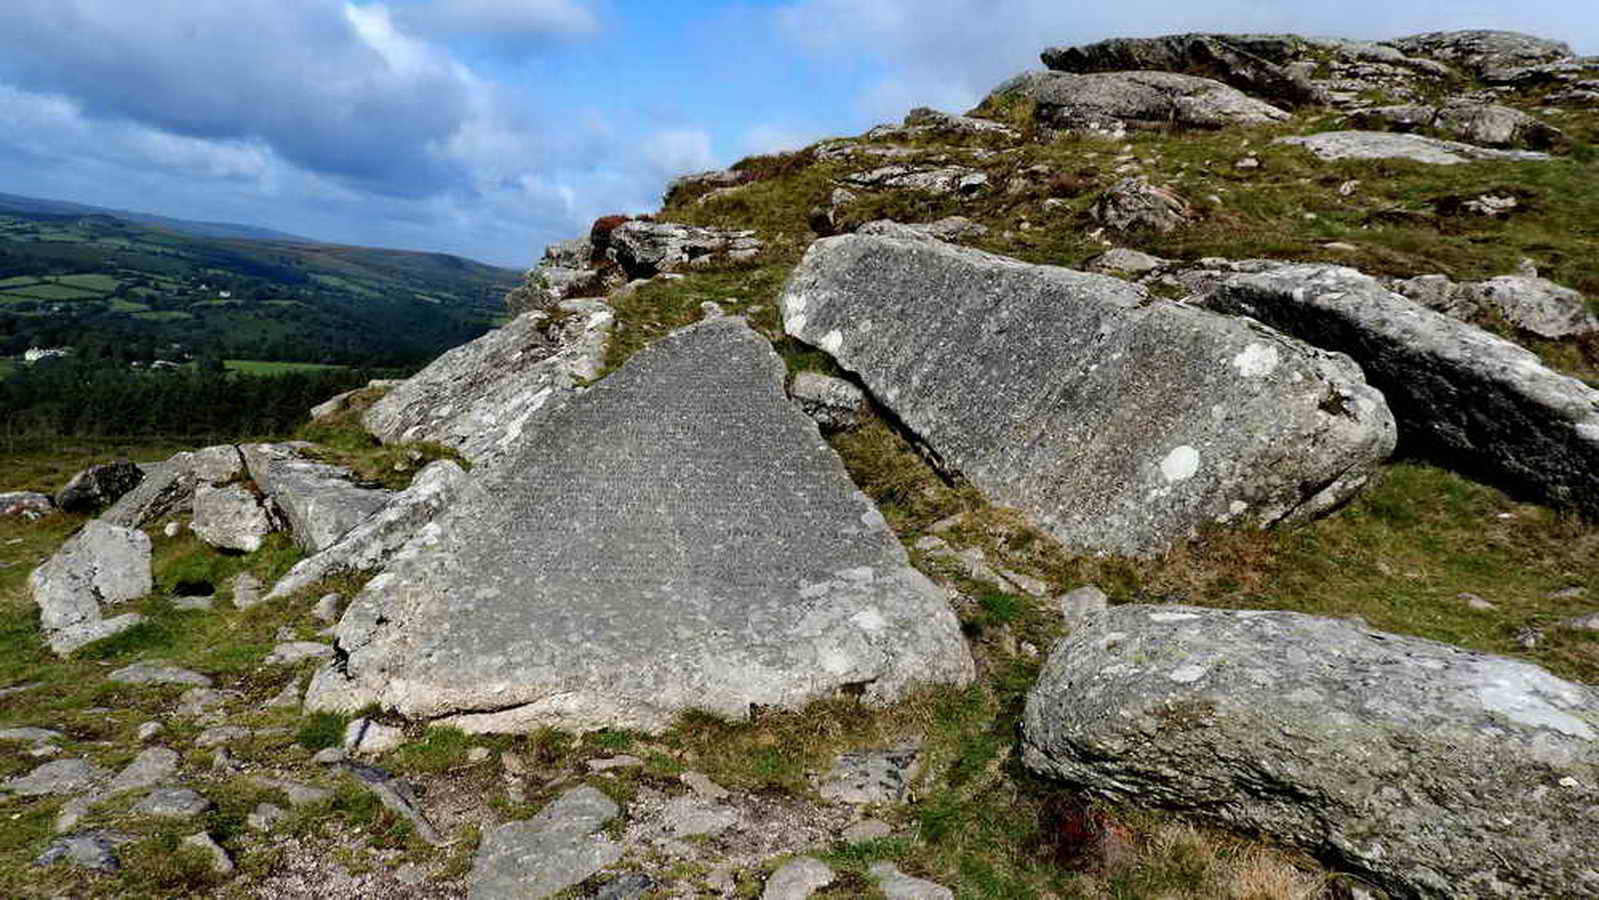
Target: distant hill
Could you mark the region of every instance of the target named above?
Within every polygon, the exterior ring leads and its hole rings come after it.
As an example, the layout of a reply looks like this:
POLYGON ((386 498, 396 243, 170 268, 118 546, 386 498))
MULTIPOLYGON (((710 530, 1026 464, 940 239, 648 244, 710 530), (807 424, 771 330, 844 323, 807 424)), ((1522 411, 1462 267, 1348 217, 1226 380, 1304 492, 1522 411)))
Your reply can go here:
POLYGON ((66 202, 0 194, 0 356, 15 355, 32 346, 73 346, 88 354, 159 358, 187 355, 284 361, 397 366, 417 364, 482 333, 500 318, 504 293, 519 282, 521 273, 445 254, 327 244, 252 226, 186 221, 66 202))

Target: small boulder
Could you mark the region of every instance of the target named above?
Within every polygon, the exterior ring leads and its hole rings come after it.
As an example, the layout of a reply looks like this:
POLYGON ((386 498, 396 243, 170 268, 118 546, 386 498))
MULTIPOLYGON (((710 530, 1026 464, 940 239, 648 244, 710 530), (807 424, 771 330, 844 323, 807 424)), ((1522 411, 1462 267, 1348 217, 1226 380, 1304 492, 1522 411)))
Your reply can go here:
POLYGON ((375 756, 381 755, 399 747, 405 741, 405 733, 403 729, 386 725, 364 717, 350 721, 346 727, 343 738, 343 747, 347 753, 375 756))
POLYGON ((1121 140, 1129 128, 1151 129, 1179 126, 1212 130, 1226 127, 1270 124, 1288 120, 1288 113, 1212 79, 1160 71, 1127 71, 1080 74, 1047 71, 1022 74, 996 87, 979 109, 1003 106, 1017 98, 1031 101, 1036 122, 1045 128, 1121 140))
POLYGON ((351 470, 304 458, 298 453, 305 445, 291 444, 247 444, 240 448, 252 479, 280 511, 297 543, 309 553, 322 551, 386 504, 394 492, 356 485, 351 470))
POLYGON ((1593 867, 1593 773, 1599 765, 1599 697, 1592 688, 1560 680, 1536 666, 1417 638, 1379 632, 1351 622, 1286 612, 1216 610, 1182 606, 1131 605, 1114 608, 1057 644, 1028 697, 1023 720, 1023 761, 1028 767, 1110 801, 1180 809, 1189 816, 1302 847, 1405 896, 1587 896, 1599 891, 1599 872, 1593 867))
POLYGON ((278 644, 264 660, 264 664, 291 666, 310 659, 324 660, 333 659, 334 649, 330 644, 308 641, 291 641, 278 644))
POLYGON ((1321 105, 1328 97, 1312 81, 1293 67, 1281 65, 1254 52, 1249 47, 1252 36, 1259 43, 1258 36, 1215 34, 1174 34, 1151 38, 1115 38, 1081 46, 1048 48, 1041 53, 1042 62, 1051 70, 1078 73, 1155 70, 1216 78, 1239 90, 1291 105, 1321 105))
POLYGON ((8 793, 23 797, 82 794, 97 788, 111 778, 110 772, 84 759, 64 759, 45 763, 26 774, 17 776, 0 783, 0 793, 8 793))
POLYGON ((134 836, 106 830, 95 830, 60 837, 53 840, 43 853, 33 861, 33 865, 43 867, 61 863, 107 873, 119 871, 121 866, 116 850, 118 846, 134 840, 134 836))
POLYGON ((1481 160, 1514 162, 1545 161, 1552 159, 1548 154, 1534 151, 1489 149, 1465 143, 1441 140, 1413 134, 1348 130, 1328 132, 1305 136, 1279 138, 1274 143, 1302 146, 1323 161, 1355 159, 1360 160, 1397 159, 1436 165, 1452 165, 1481 160))
POLYGON ((869 414, 869 404, 864 392, 846 380, 813 372, 801 372, 795 376, 790 386, 790 395, 805 413, 816 421, 824 434, 850 430, 861 425, 869 414))
POLYGON ((33 521, 56 510, 52 498, 48 495, 40 493, 23 491, 0 493, 0 518, 21 518, 27 521, 33 521))
POLYGON ((235 865, 226 851, 205 831, 182 838, 182 846, 198 851, 206 857, 213 873, 220 875, 231 875, 235 870, 235 865))
POLYGON ((255 607, 264 601, 263 594, 264 586, 259 578, 250 572, 240 572, 233 580, 231 584, 231 600, 236 609, 245 610, 255 607))
POLYGON ((268 534, 278 530, 277 517, 270 503, 241 482, 217 486, 207 481, 199 481, 194 488, 192 529, 199 538, 214 547, 248 553, 259 550, 268 534))
POLYGON ((954 900, 955 895, 950 889, 929 880, 915 878, 902 872, 891 862, 876 862, 870 866, 868 873, 887 900, 954 900))
POLYGON ((181 452, 162 462, 139 464, 146 475, 134 489, 126 493, 101 515, 101 520, 114 525, 131 528, 139 528, 166 516, 186 513, 191 509, 195 480, 192 467, 194 454, 190 452, 181 452))
POLYGON ((119 460, 114 462, 92 466, 76 474, 56 493, 54 500, 57 507, 66 512, 83 513, 97 511, 112 504, 139 485, 146 475, 138 465, 125 460, 119 460))
POLYGON ((144 750, 106 785, 105 791, 108 795, 130 790, 149 788, 168 780, 176 775, 180 758, 176 751, 163 747, 152 747, 144 750))
POLYGON ((816 891, 833 883, 836 877, 832 869, 814 857, 798 857, 783 865, 768 878, 760 900, 806 900, 816 891))
POLYGON ((196 817, 213 809, 216 804, 192 789, 184 788, 159 788, 152 791, 132 807, 132 813, 165 818, 187 819, 196 817))
POLYGON ((143 597, 153 589, 150 538, 141 531, 95 520, 87 523, 81 531, 67 540, 50 560, 30 574, 30 586, 41 613, 41 621, 49 646, 61 656, 93 641, 107 637, 144 620, 138 614, 127 614, 108 620, 102 617, 102 606, 143 597))
POLYGON ((847 752, 839 756, 831 770, 823 777, 819 792, 823 798, 854 805, 892 805, 905 801, 920 770, 921 742, 917 740, 882 750, 847 752))
POLYGON ((113 682, 132 684, 182 684, 209 687, 214 681, 208 676, 178 667, 168 666, 147 662, 138 662, 112 672, 106 677, 113 682))
POLYGON ((469 900, 541 900, 579 883, 622 857, 622 846, 599 831, 621 812, 617 805, 595 788, 585 786, 566 792, 530 820, 506 824, 488 832, 481 842, 468 882, 469 900))
POLYGON ((707 228, 673 223, 632 220, 620 225, 610 232, 608 255, 618 263, 630 278, 649 278, 659 273, 709 264, 719 260, 742 261, 754 258, 762 249, 762 242, 756 238, 754 231, 707 228))
POLYGON ((1146 231, 1166 233, 1188 225, 1193 216, 1193 210, 1186 201, 1170 189, 1155 186, 1138 177, 1129 177, 1121 180, 1099 196, 1090 209, 1090 214, 1095 221, 1123 232, 1146 231))

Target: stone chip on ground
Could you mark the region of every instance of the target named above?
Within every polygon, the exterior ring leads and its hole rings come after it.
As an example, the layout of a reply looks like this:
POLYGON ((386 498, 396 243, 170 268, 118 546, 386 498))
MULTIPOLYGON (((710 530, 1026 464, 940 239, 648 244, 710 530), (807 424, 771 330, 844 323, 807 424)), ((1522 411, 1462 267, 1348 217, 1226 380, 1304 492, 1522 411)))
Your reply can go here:
POLYGON ((799 857, 783 865, 768 878, 762 894, 762 900, 806 900, 816 891, 833 883, 836 877, 832 869, 814 857, 799 857))
POLYGON ((869 874, 877 883, 878 888, 888 900, 954 900, 954 893, 950 889, 931 881, 915 878, 900 871, 893 863, 885 861, 873 864, 869 869, 869 874))
POLYGON ((112 777, 110 772, 84 759, 64 759, 46 763, 23 775, 18 775, 0 783, 0 791, 24 797, 77 794, 86 792, 98 787, 112 777))
POLYGON ((167 787, 153 790, 132 807, 132 811, 137 814, 168 818, 188 819, 202 814, 214 808, 215 804, 210 800, 192 789, 167 787))
POLYGON ((1214 610, 1170 604, 1114 607, 1057 644, 1028 697, 1023 720, 1023 761, 1028 767, 1105 800, 1171 808, 1224 827, 1247 830, 1325 856, 1403 896, 1587 896, 1599 891, 1591 820, 1599 761, 1599 694, 1532 665, 1422 639, 1379 632, 1348 621, 1285 612, 1214 610))
POLYGON ((1305 136, 1279 138, 1275 143, 1302 146, 1323 161, 1348 160, 1400 159, 1436 165, 1453 165, 1480 160, 1527 162, 1552 160, 1547 153, 1531 151, 1490 149, 1454 141, 1448 141, 1412 134, 1359 131, 1337 131, 1305 136))
POLYGON ((905 801, 920 770, 921 740, 913 740, 888 749, 847 752, 840 755, 831 770, 824 775, 819 791, 823 798, 856 805, 895 804, 905 801))
POLYGON ((594 788, 584 786, 564 793, 530 820, 508 823, 488 832, 480 845, 469 880, 468 897, 472 900, 540 900, 579 883, 622 857, 622 846, 598 831, 621 812, 614 802, 594 788))
POLYGON ((783 393, 783 362, 739 317, 705 320, 659 341, 544 421, 513 460, 499 463, 488 480, 478 479, 351 602, 336 631, 348 665, 319 671, 307 695, 307 708, 356 711, 372 701, 412 718, 438 719, 470 731, 521 731, 537 727, 662 729, 688 707, 743 719, 754 705, 793 709, 854 684, 871 705, 893 702, 921 683, 967 683, 974 666, 943 592, 913 568, 872 503, 852 484, 836 454, 783 393))
POLYGON ((43 867, 65 862, 70 865, 105 872, 115 872, 120 870, 121 864, 116 852, 117 847, 135 840, 133 836, 113 831, 97 830, 62 836, 54 840, 39 857, 34 860, 33 865, 43 867))
POLYGON ((179 667, 147 662, 138 662, 114 671, 107 676, 109 680, 120 683, 135 684, 166 684, 173 685, 186 684, 209 688, 213 682, 209 676, 179 667))

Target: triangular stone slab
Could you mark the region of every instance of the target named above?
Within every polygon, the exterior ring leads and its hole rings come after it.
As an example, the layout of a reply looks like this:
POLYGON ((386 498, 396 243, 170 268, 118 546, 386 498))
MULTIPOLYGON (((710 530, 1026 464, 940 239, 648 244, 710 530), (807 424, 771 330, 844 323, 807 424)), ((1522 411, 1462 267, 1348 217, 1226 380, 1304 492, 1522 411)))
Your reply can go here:
POLYGON ((681 331, 638 353, 626 366, 546 418, 510 461, 468 484, 460 500, 421 532, 353 602, 337 629, 340 660, 317 675, 306 701, 310 709, 354 710, 373 702, 411 717, 447 720, 470 731, 521 731, 539 727, 661 729, 687 708, 742 719, 758 707, 794 708, 849 687, 873 704, 894 701, 920 683, 966 683, 974 666, 943 592, 913 568, 875 506, 851 483, 839 458, 783 392, 784 365, 742 319, 714 319, 681 331))

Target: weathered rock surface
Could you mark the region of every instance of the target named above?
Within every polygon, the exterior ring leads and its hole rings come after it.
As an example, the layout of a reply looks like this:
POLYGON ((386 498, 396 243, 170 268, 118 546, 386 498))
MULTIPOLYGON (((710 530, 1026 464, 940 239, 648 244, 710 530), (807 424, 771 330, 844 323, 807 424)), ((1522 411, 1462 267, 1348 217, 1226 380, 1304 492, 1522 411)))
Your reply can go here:
POLYGON ((13 777, 0 783, 0 791, 24 797, 79 794, 87 792, 99 786, 111 777, 110 772, 84 759, 64 759, 45 763, 26 774, 13 777))
POLYGON ((78 513, 95 511, 112 504, 137 486, 144 478, 144 471, 137 465, 126 460, 119 460, 115 462, 92 466, 76 474, 54 496, 55 505, 64 511, 78 513))
POLYGON ((528 313, 472 342, 449 351, 373 405, 364 415, 361 423, 382 442, 431 441, 450 446, 474 463, 486 463, 505 455, 520 442, 534 417, 547 407, 557 405, 584 381, 597 377, 603 367, 605 349, 614 318, 609 306, 599 301, 569 301, 560 308, 567 318, 555 323, 545 312, 528 313))
POLYGON ((1420 54, 1445 60, 1463 69, 1477 74, 1549 63, 1572 58, 1574 53, 1568 44, 1517 32, 1486 30, 1464 30, 1422 33, 1389 41, 1392 46, 1406 53, 1420 54))
POLYGON ((31 521, 55 511, 55 507, 52 498, 48 495, 39 492, 0 492, 0 518, 16 517, 31 521))
POLYGON ((1461 469, 1561 507, 1571 507, 1599 517, 1599 391, 1545 368, 1534 354, 1472 326, 1427 309, 1385 289, 1374 279, 1346 267, 1276 266, 1259 273, 1231 276, 1198 300, 1211 308, 1251 317, 1354 358, 1387 399, 1399 422, 1403 443, 1449 467, 1461 469))
POLYGON ((762 900, 806 900, 817 890, 832 884, 836 877, 832 869, 813 857, 799 857, 785 864, 769 877, 763 889, 762 900))
POLYGON ((1139 177, 1128 177, 1122 179, 1098 197, 1090 209, 1090 214, 1095 221, 1121 231, 1151 231, 1167 233, 1189 224, 1194 212, 1186 201, 1168 188, 1158 187, 1139 177))
POLYGON ((1113 608, 1057 645, 1027 701, 1022 755, 1027 766, 1114 801, 1153 804, 1330 855, 1399 894, 1435 896, 1586 896, 1599 890, 1591 816, 1599 795, 1599 697, 1588 687, 1563 681, 1535 666, 1416 638, 1376 632, 1347 621, 1289 613, 1140 605, 1113 608))
POLYGON ((762 246, 753 231, 709 228, 672 223, 631 220, 620 225, 610 232, 608 253, 622 268, 630 278, 648 278, 660 273, 722 260, 737 261, 750 259, 758 254, 762 246))
POLYGON ((599 831, 621 812, 618 806, 597 789, 585 786, 568 791, 530 820, 506 824, 485 834, 469 878, 468 897, 472 900, 539 900, 577 884, 622 857, 622 847, 599 831))
POLYGON ((404 491, 392 496, 384 507, 353 528, 329 547, 297 563, 273 586, 266 599, 271 600, 287 596, 312 585, 337 571, 370 572, 378 569, 418 531, 454 499, 466 477, 465 471, 454 461, 438 460, 423 468, 404 491))
POLYGON ((915 878, 900 871, 893 863, 884 861, 873 864, 868 871, 887 900, 954 900, 954 893, 950 889, 929 880, 915 878))
POLYGON ((905 801, 920 770, 921 741, 913 740, 882 750, 848 752, 841 754, 823 778, 818 791, 823 798, 854 805, 897 804, 905 801))
POLYGON ((928 135, 988 136, 1011 140, 1019 140, 1021 136, 1017 130, 1000 122, 968 116, 952 114, 926 107, 913 108, 904 118, 902 125, 895 127, 891 126, 870 130, 866 136, 872 139, 881 139, 897 137, 920 137, 928 135))
POLYGON ((200 852, 207 858, 214 873, 221 875, 227 875, 234 872, 235 866, 225 849, 220 846, 206 831, 183 837, 182 845, 200 852))
POLYGON ((1420 128, 1434 128, 1450 136, 1475 145, 1500 148, 1523 148, 1545 150, 1565 139, 1561 131, 1520 110, 1500 105, 1465 101, 1449 103, 1440 107, 1409 105, 1370 108, 1353 112, 1350 118, 1364 127, 1368 124, 1380 124, 1404 131, 1420 128))
POLYGON ((1288 114, 1222 83, 1205 78, 1160 71, 1134 71, 1079 74, 1046 71, 1025 73, 998 86, 984 102, 983 106, 1000 105, 1013 96, 1033 101, 1038 125, 1078 133, 1121 138, 1128 128, 1154 128, 1174 125, 1210 129, 1286 121, 1288 114))
POLYGON ((260 549, 267 535, 277 530, 278 523, 271 504, 240 482, 218 486, 201 479, 193 488, 193 517, 191 525, 196 535, 211 546, 249 553, 260 549))
POLYGON ((145 662, 139 662, 114 671, 107 676, 110 681, 131 684, 185 684, 208 687, 212 684, 212 679, 202 674, 181 668, 145 662))
POLYGON ((563 300, 604 295, 608 286, 607 273, 594 265, 596 260, 595 245, 591 237, 584 237, 548 245, 540 262, 528 272, 524 283, 511 291, 506 298, 508 308, 517 314, 553 308, 563 300))
POLYGON ((1042 62, 1051 70, 1079 73, 1155 70, 1216 78, 1240 90, 1291 105, 1324 104, 1327 95, 1312 82, 1307 74, 1268 59, 1251 50, 1273 39, 1286 43, 1296 40, 1293 36, 1264 36, 1213 34, 1177 34, 1151 38, 1115 38, 1083 46, 1047 48, 1041 55, 1042 62))
POLYGON ((132 835, 106 830, 95 830, 86 832, 63 836, 54 840, 39 857, 34 860, 33 865, 42 867, 61 863, 104 872, 116 872, 121 868, 116 852, 117 847, 135 839, 132 835))
POLYGON ((337 765, 374 795, 390 811, 408 820, 419 838, 433 846, 442 846, 448 843, 424 813, 411 787, 403 780, 391 777, 385 770, 358 763, 342 762, 337 765))
POLYGON ((1040 266, 937 243, 848 236, 815 242, 781 297, 787 333, 827 351, 944 460, 997 503, 1025 510, 1064 543, 1079 549, 1137 555, 1157 553, 1213 521, 1265 525, 1312 516, 1348 499, 1393 447, 1395 427, 1382 399, 1348 359, 1316 350, 1264 327, 1158 299, 1120 279, 1040 266))
POLYGON ((106 523, 131 528, 137 528, 163 517, 190 511, 195 481, 192 468, 193 456, 192 452, 181 452, 162 462, 141 464, 145 476, 135 488, 123 495, 99 517, 106 523))
POLYGON ((860 425, 868 414, 868 402, 864 392, 846 380, 813 372, 801 372, 796 375, 790 387, 790 395, 800 408, 818 424, 824 434, 851 429, 860 425))
POLYGON ((385 505, 394 492, 356 485, 349 469, 303 458, 298 451, 308 445, 292 444, 246 444, 239 448, 254 482, 274 503, 300 546, 310 553, 320 552, 385 505))
POLYGON ((41 621, 48 643, 57 654, 65 654, 95 640, 107 637, 143 621, 141 616, 131 613, 104 620, 101 607, 141 597, 152 590, 151 541, 143 532, 95 521, 88 522, 81 531, 66 541, 53 557, 30 575, 30 585, 41 612, 41 621))
POLYGON ((1089 271, 1105 274, 1122 274, 1136 276, 1144 275, 1167 266, 1170 261, 1143 252, 1124 248, 1114 248, 1089 260, 1086 265, 1089 271))
POLYGON ((844 177, 843 183, 856 189, 913 191, 942 196, 948 195, 973 196, 985 190, 989 183, 987 174, 975 168, 957 165, 928 165, 907 163, 882 166, 844 177))
POLYGON ((1536 276, 1506 275, 1479 282, 1460 285, 1461 295, 1479 306, 1497 310, 1507 320, 1519 328, 1541 337, 1555 339, 1591 334, 1599 331, 1599 321, 1581 293, 1536 276))
POLYGON ((319 672, 307 696, 307 708, 354 710, 372 702, 416 718, 442 718, 469 731, 519 731, 543 725, 659 729, 690 707, 742 719, 754 705, 794 708, 853 684, 869 703, 891 702, 919 683, 964 683, 974 667, 942 591, 908 565, 904 552, 815 427, 783 394, 783 363, 740 318, 714 318, 676 333, 640 352, 622 369, 557 411, 488 479, 473 478, 457 502, 423 530, 351 604, 336 630, 346 664, 319 672))
POLYGON ((1552 158, 1548 154, 1531 151, 1490 149, 1453 141, 1446 141, 1413 134, 1364 131, 1333 131, 1307 136, 1278 138, 1276 143, 1304 146, 1322 160, 1365 159, 1400 159, 1436 165, 1450 165, 1479 160, 1506 161, 1546 161, 1552 158))
POLYGON ((241 572, 231 581, 231 602, 237 609, 247 610, 263 602, 263 591, 264 587, 259 578, 250 572, 241 572))
POLYGON ((180 757, 176 751, 162 747, 152 747, 144 750, 105 786, 106 794, 114 794, 122 791, 148 788, 170 779, 177 773, 180 757))
POLYGON ((153 790, 132 807, 132 813, 167 818, 188 819, 205 813, 214 808, 214 803, 207 798, 192 789, 186 788, 166 787, 153 790))
POLYGON ((985 236, 990 231, 987 227, 961 216, 949 216, 931 223, 901 223, 890 220, 877 220, 861 225, 854 233, 869 235, 926 238, 953 242, 965 239, 985 236))

